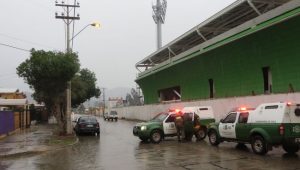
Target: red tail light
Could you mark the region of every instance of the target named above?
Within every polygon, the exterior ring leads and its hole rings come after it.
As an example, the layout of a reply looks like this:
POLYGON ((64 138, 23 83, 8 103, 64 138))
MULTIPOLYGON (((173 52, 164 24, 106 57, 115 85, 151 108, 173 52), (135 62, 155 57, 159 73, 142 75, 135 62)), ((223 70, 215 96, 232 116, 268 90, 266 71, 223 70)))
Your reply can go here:
POLYGON ((97 123, 96 127, 99 127, 99 123, 97 123))
POLYGON ((280 135, 284 135, 285 128, 283 124, 282 123, 279 127, 279 133, 280 135))

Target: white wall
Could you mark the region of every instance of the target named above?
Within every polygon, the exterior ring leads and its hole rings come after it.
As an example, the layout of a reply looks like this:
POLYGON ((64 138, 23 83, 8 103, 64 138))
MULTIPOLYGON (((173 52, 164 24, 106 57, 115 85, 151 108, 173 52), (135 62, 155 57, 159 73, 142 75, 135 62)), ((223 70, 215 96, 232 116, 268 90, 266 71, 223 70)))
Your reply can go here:
POLYGON ((300 93, 291 93, 287 94, 265 95, 257 96, 237 97, 221 99, 209 100, 202 100, 190 102, 183 102, 168 104, 160 104, 150 105, 138 106, 118 108, 114 108, 118 113, 120 118, 139 120, 146 121, 150 119, 158 113, 164 111, 166 111, 171 108, 178 108, 180 109, 187 106, 212 106, 216 119, 219 120, 233 108, 244 106, 255 108, 261 103, 280 102, 293 102, 300 103, 300 93))

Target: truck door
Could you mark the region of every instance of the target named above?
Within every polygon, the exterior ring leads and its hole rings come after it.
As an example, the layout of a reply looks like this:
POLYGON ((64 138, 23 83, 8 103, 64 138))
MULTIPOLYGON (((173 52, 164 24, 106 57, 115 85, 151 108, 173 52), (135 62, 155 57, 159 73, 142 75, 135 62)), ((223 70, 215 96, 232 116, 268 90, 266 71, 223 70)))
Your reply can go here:
POLYGON ((251 130, 251 125, 250 127, 248 123, 246 122, 248 122, 249 112, 240 112, 237 122, 236 127, 235 125, 236 133, 236 138, 243 141, 247 141, 251 130))
POLYGON ((227 117, 220 122, 219 127, 220 136, 224 138, 232 138, 232 139, 236 138, 235 128, 236 122, 237 113, 235 112, 233 112, 229 114, 228 113, 227 117))
POLYGON ((164 134, 168 135, 171 134, 176 134, 175 120, 175 116, 177 115, 174 114, 170 114, 165 120, 163 123, 164 134))

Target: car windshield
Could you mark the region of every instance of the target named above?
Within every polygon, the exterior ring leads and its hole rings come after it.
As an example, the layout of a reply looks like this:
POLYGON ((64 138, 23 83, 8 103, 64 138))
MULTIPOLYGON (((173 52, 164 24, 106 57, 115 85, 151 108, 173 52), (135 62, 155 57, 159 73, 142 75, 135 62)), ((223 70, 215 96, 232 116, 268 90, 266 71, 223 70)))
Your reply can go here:
POLYGON ((165 119, 168 115, 168 113, 164 112, 162 113, 160 113, 157 115, 152 119, 150 120, 153 121, 157 121, 162 122, 164 119, 165 121, 165 119))
POLYGON ((117 115, 117 112, 115 111, 111 111, 110 114, 113 115, 117 115))

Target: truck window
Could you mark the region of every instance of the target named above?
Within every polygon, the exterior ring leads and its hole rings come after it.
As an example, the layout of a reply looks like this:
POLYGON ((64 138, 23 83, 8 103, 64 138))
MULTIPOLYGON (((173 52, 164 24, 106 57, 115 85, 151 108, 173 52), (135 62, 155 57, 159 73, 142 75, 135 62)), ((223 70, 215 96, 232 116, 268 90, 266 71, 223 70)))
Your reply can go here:
POLYGON ((206 110, 208 110, 208 108, 200 108, 199 110, 201 111, 206 110))
POLYGON ((277 109, 278 107, 278 105, 272 105, 268 106, 265 106, 265 109, 277 109))
POLYGON ((238 123, 247 123, 249 114, 248 112, 242 112, 244 113, 240 113, 238 123))
POLYGON ((115 111, 111 111, 110 114, 113 115, 117 115, 117 112, 115 111))
POLYGON ((238 113, 232 113, 228 115, 222 122, 223 123, 234 123, 236 119, 236 114, 238 113))
POLYGON ((166 122, 166 123, 175 122, 175 114, 170 115, 167 119, 166 122))

